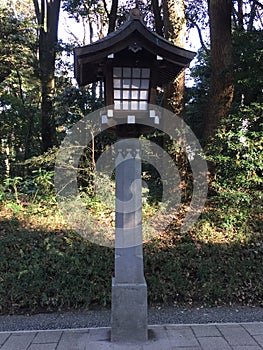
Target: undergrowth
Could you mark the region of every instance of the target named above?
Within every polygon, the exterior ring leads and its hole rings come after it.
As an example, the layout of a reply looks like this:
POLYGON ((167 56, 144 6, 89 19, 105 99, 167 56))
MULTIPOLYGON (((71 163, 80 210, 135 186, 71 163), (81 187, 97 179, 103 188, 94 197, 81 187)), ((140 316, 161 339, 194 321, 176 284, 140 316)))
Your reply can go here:
MULTIPOLYGON (((251 208, 253 215, 242 218, 238 222, 231 220, 226 224, 226 211, 218 208, 218 197, 210 199, 200 219, 187 234, 181 234, 179 224, 184 211, 179 212, 175 221, 162 233, 144 244, 144 255, 145 275, 148 287, 148 299, 150 305, 169 304, 184 304, 221 305, 226 304, 263 305, 263 292, 261 280, 263 262, 262 225, 258 203, 254 201, 251 208)), ((111 279, 114 274, 114 250, 91 243, 69 229, 59 216, 55 204, 46 215, 31 206, 31 216, 26 209, 17 211, 7 205, 1 207, 0 228, 0 310, 2 314, 61 310, 100 307, 109 307, 111 300, 111 279)), ((233 209, 232 215, 236 214, 233 209)))
MULTIPOLYGON (((225 120, 207 149, 207 157, 211 164, 210 192, 202 214, 192 228, 187 233, 181 234, 180 228, 190 201, 191 184, 187 183, 187 173, 182 177, 186 184, 182 204, 173 221, 164 231, 144 243, 144 264, 148 290, 149 305, 170 304, 188 304, 215 305, 234 304, 263 306, 262 270, 263 262, 262 186, 263 178, 262 151, 263 147, 262 126, 262 106, 254 105, 225 120)), ((109 307, 111 302, 111 280, 114 274, 114 250, 91 243, 73 231, 65 223, 58 209, 53 187, 53 171, 47 170, 41 164, 29 178, 16 177, 3 179, 0 189, 0 314, 63 310, 77 308, 109 307)), ((98 221, 107 225, 112 225, 112 209, 108 212, 104 210, 107 199, 99 202, 96 198, 86 197, 86 205, 93 210, 98 221)), ((146 216, 156 213, 156 207, 146 200, 143 212, 146 216)), ((103 187, 106 197, 112 196, 112 189, 103 187)), ((157 225, 161 224, 162 215, 159 215, 157 225)))

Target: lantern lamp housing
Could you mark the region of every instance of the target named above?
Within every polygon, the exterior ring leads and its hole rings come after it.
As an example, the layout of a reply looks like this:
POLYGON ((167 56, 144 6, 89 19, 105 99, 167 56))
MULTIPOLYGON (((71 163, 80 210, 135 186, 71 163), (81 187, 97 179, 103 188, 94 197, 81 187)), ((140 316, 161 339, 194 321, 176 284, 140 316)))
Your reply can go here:
POLYGON ((195 54, 194 52, 176 46, 146 27, 139 10, 136 8, 131 10, 129 18, 120 28, 106 36, 106 37, 86 46, 75 48, 75 76, 79 85, 84 86, 97 81, 104 80, 105 105, 114 107, 114 117, 122 117, 130 111, 136 117, 143 118, 147 110, 148 103, 155 104, 157 88, 162 88, 175 79, 182 69, 188 67, 195 54))

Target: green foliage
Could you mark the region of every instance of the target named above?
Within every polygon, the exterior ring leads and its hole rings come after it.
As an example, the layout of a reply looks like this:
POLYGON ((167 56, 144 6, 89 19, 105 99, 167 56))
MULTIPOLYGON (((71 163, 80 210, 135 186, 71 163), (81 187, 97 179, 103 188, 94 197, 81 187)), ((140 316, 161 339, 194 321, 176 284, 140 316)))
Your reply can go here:
POLYGON ((258 305, 262 305, 263 299, 262 290, 260 287, 259 277, 261 273, 262 255, 262 248, 257 240, 252 240, 245 244, 235 243, 231 244, 207 243, 188 237, 178 237, 173 248, 168 249, 165 247, 156 246, 155 248, 146 246, 145 261, 145 271, 148 284, 148 295, 151 303, 170 303, 178 304, 186 303, 190 305, 196 303, 206 305, 239 304, 258 305))
POLYGON ((213 217, 214 224, 221 229, 225 229, 230 233, 234 233, 237 237, 246 236, 247 232, 258 232, 262 231, 262 220, 260 219, 263 197, 261 191, 263 180, 263 163, 262 159, 263 143, 263 109, 261 104, 254 103, 249 106, 242 106, 235 115, 230 115, 222 121, 220 126, 217 130, 216 136, 212 139, 207 149, 207 158, 213 164, 211 167, 213 175, 211 179, 211 188, 214 192, 213 199, 217 205, 217 210, 213 217))
POLYGON ((1 260, 0 307, 1 312, 9 312, 26 311, 55 310, 88 306, 97 303, 104 305, 109 303, 110 290, 113 261, 113 252, 109 249, 96 246, 88 243, 73 233, 57 232, 36 232, 14 231, 8 235, 1 234, 1 260))
POLYGON ((235 95, 233 107, 235 110, 240 104, 247 105, 254 103, 262 103, 263 101, 262 93, 263 85, 263 70, 262 66, 263 54, 262 44, 263 38, 263 30, 254 30, 249 32, 238 31, 234 33, 233 39, 234 53, 235 88, 235 95))
POLYGON ((0 132, 1 146, 0 150, 1 156, 0 160, 2 165, 0 176, 4 174, 14 176, 23 176, 23 168, 20 163, 31 156, 39 152, 39 132, 40 128, 38 107, 40 102, 37 63, 36 34, 35 26, 31 18, 23 16, 16 16, 9 7, 0 6, 0 54, 1 58, 0 62, 0 132))
POLYGON ((37 170, 33 170, 33 175, 29 177, 23 178, 17 176, 13 178, 9 177, 4 180, 0 188, 0 205, 3 204, 10 208, 12 208, 15 213, 23 209, 23 205, 28 206, 27 210, 30 211, 30 207, 35 205, 37 203, 43 203, 46 207, 55 203, 55 196, 53 180, 54 175, 54 171, 49 171, 42 169, 37 170))
POLYGON ((22 16, 19 19, 8 6, 3 6, 1 3, 0 8, 0 53, 1 57, 0 66, 0 83, 14 70, 19 70, 27 67, 28 71, 34 69, 36 61, 34 54, 36 51, 36 47, 34 27, 30 21, 30 19, 22 16))
POLYGON ((203 49, 200 49, 196 56, 197 62, 195 66, 191 70, 191 76, 194 81, 193 87, 186 89, 186 122, 190 125, 192 130, 194 131, 198 138, 201 138, 205 122, 204 117, 204 113, 207 102, 211 70, 209 60, 209 52, 203 49))
MULTIPOLYGON (((101 306, 109 306, 111 298, 111 279, 114 273, 114 255, 112 250, 92 244, 70 231, 59 215, 53 185, 54 167, 56 152, 55 148, 42 155, 40 148, 40 90, 37 51, 37 32, 34 22, 25 16, 15 16, 10 9, 0 6, 0 135, 1 143, 0 156, 1 168, 0 179, 0 313, 64 310, 70 308, 91 307, 95 304, 101 306)), ((235 303, 255 305, 263 305, 262 287, 261 283, 263 255, 261 234, 262 230, 262 156, 263 141, 262 130, 262 31, 236 31, 233 38, 234 48, 235 94, 231 115, 224 119, 207 148, 208 158, 214 166, 212 170, 211 187, 213 192, 200 219, 187 235, 179 232, 180 223, 185 215, 182 209, 175 221, 166 231, 144 245, 145 269, 150 304, 165 303, 200 303, 209 305, 235 303)), ((70 54, 74 45, 64 45, 61 41, 57 48, 56 75, 56 92, 53 111, 56 121, 57 132, 61 140, 73 124, 87 114, 103 105, 103 86, 101 82, 92 85, 86 89, 79 89, 72 82, 69 73, 73 67, 62 60, 62 53, 70 54)), ((105 149, 116 140, 106 132, 95 138, 95 150, 90 143, 84 151, 79 166, 79 187, 86 205, 99 221, 112 225, 114 213, 114 191, 112 182, 102 177, 99 185, 100 193, 95 191, 93 166, 90 157, 94 153, 95 161, 105 149)), ((205 123, 203 115, 207 99, 210 75, 209 52, 203 48, 198 55, 198 64, 191 70, 196 84, 187 90, 187 120, 197 135, 201 135, 205 123)), ((89 24, 100 17, 102 26, 99 30, 101 35, 107 18, 103 4, 98 1, 74 1, 64 3, 65 9, 78 21, 83 14, 89 24)), ((143 164, 143 179, 148 185, 149 196, 143 206, 143 213, 146 217, 156 213, 156 203, 160 197, 161 185, 157 174, 153 173, 149 164, 143 164)), ((167 149, 177 162, 183 186, 183 207, 189 200, 192 190, 191 171, 184 154, 171 143, 167 149)), ((207 23, 202 11, 197 13, 196 2, 189 0, 186 8, 190 27, 198 25, 205 27, 207 23)), ((120 9, 118 23, 123 23, 128 7, 134 7, 134 1, 130 0, 120 9)), ((148 24, 152 23, 149 16, 148 24)), ((144 7, 139 0, 139 6, 144 7)))
POLYGON ((101 92, 98 96, 94 90, 98 89, 102 89, 102 82, 95 83, 91 89, 83 88, 79 88, 72 85, 65 77, 61 77, 57 83, 61 88, 60 92, 57 95, 55 101, 54 112, 57 117, 56 119, 57 127, 63 138, 65 135, 65 131, 71 127, 82 118, 87 115, 93 111, 103 107, 104 105, 104 100, 101 92))
MULTIPOLYGON (((15 313, 63 310, 75 308, 91 308, 95 306, 109 306, 111 298, 111 279, 114 273, 114 250, 92 244, 70 231, 26 230, 21 229, 19 220, 13 218, 1 221, 0 272, 1 277, 0 286, 0 313, 15 313)), ((262 273, 263 253, 260 235, 252 234, 228 237, 230 231, 214 227, 209 233, 207 224, 214 216, 208 216, 212 213, 206 212, 201 222, 191 230, 191 234, 181 235, 176 226, 164 235, 149 242, 144 246, 145 271, 148 287, 148 298, 151 305, 162 303, 185 304, 220 305, 225 304, 262 305, 263 299, 260 277, 262 273)))
POLYGON ((262 184, 263 180, 263 162, 262 158, 263 144, 263 109, 261 104, 254 103, 250 106, 242 107, 235 115, 231 115, 222 121, 221 125, 218 129, 216 136, 213 140, 209 148, 210 155, 208 159, 214 162, 216 177, 214 180, 213 185, 216 190, 226 190, 242 191, 248 194, 258 190, 262 184))
MULTIPOLYGON (((231 111, 232 114, 238 114, 241 106, 250 106, 251 103, 262 103, 263 75, 263 71, 261 62, 263 58, 262 44, 263 34, 263 30, 254 30, 250 32, 237 31, 233 33, 234 78, 235 88, 234 98, 231 111)), ((204 113, 206 106, 208 94, 211 69, 209 59, 209 51, 204 49, 200 49, 197 55, 197 63, 191 70, 191 75, 194 80, 194 86, 187 89, 186 104, 186 120, 199 138, 202 138, 202 131, 205 126, 204 113)))
POLYGON ((63 9, 68 12, 70 16, 76 20, 78 22, 80 22, 84 18, 88 18, 88 21, 93 22, 91 21, 96 21, 96 16, 101 16, 101 22, 107 22, 106 17, 104 5, 101 1, 97 0, 68 0, 63 3, 63 9))

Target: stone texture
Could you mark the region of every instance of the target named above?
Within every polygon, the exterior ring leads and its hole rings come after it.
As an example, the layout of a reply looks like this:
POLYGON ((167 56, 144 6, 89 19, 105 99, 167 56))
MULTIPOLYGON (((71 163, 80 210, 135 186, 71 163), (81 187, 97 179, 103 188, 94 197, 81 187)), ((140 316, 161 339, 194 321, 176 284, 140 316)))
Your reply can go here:
POLYGON ((173 347, 172 350, 203 350, 199 347, 173 347))
POLYGON ((27 350, 29 346, 34 338, 36 334, 37 333, 30 332, 26 332, 28 333, 15 333, 11 335, 1 348, 1 350, 27 350))
POLYGON ((102 341, 104 342, 99 342, 93 341, 95 342, 90 342, 83 346, 78 349, 81 350, 114 350, 114 345, 113 343, 102 341))
POLYGON ((250 323, 242 324, 243 327, 252 335, 258 335, 263 334, 263 324, 262 322, 260 323, 250 323))
POLYGON ((5 344, 3 343, 7 340, 11 333, 0 333, 0 345, 5 344))
POLYGON ((232 350, 232 349, 225 339, 221 337, 201 337, 198 339, 202 350, 232 350))
POLYGON ((161 350, 159 349, 166 350, 171 350, 171 346, 166 329, 166 327, 157 327, 151 326, 149 330, 148 331, 148 341, 144 344, 143 345, 143 350, 161 350))
POLYGON ((253 325, 241 324, 193 325, 175 325, 149 326, 147 341, 138 343, 115 343, 110 341, 110 327, 100 328, 56 331, 9 332, 4 332, 0 333, 0 340, 4 343, 0 344, 0 350, 263 350, 263 334, 261 334, 262 323, 254 323, 253 325), (240 336, 239 345, 230 345, 226 338, 228 338, 235 328, 234 334, 236 338, 237 331, 240 336), (255 345, 250 345, 246 344, 248 340, 247 335, 249 331, 256 334, 250 337, 255 341, 255 345), (219 328, 224 330, 225 338, 222 332, 215 332, 219 328), (35 342, 40 340, 42 343, 35 342))
POLYGON ((64 332, 63 332, 62 336, 56 349, 57 350, 85 350, 87 345, 86 341, 88 338, 87 336, 89 332, 87 330, 79 331, 72 330, 64 332))
POLYGON ((219 331, 215 325, 196 325, 191 327, 197 337, 215 336, 219 336, 221 335, 219 331))
POLYGON ((259 345, 263 348, 263 335, 255 335, 254 338, 259 345))
POLYGON ((90 330, 89 335, 89 340, 92 341, 110 341, 110 328, 102 328, 98 329, 94 329, 90 330))
POLYGON ((197 346, 199 345, 197 340, 191 328, 187 326, 182 327, 178 326, 176 327, 167 327, 167 332, 169 340, 172 346, 183 347, 192 347, 197 346))
POLYGON ((142 232, 142 200, 141 161, 141 148, 139 139, 124 139, 116 143, 117 156, 115 161, 116 165, 116 205, 115 238, 115 277, 112 281, 112 299, 111 322, 111 341, 115 343, 127 343, 146 342, 148 333, 147 328, 147 286, 144 278, 143 263, 142 232))
POLYGON ((56 350, 57 343, 49 343, 45 344, 31 344, 29 348, 26 350, 56 350))
POLYGON ((146 341, 148 337, 147 322, 147 288, 146 283, 142 284, 116 284, 113 278, 112 291, 112 295, 111 332, 111 342, 125 342, 129 343, 134 342, 146 341))
POLYGON ((236 346, 237 345, 257 345, 257 344, 250 334, 240 325, 219 325, 218 328, 230 345, 236 346))
POLYGON ((113 349, 114 350, 143 350, 143 346, 139 344, 114 344, 113 349))
POLYGON ((262 348, 258 346, 248 346, 244 345, 246 346, 235 346, 231 348, 234 350, 261 350, 262 348))
POLYGON ((38 344, 45 343, 54 343, 58 342, 61 337, 62 333, 61 331, 40 331, 33 340, 33 343, 40 343, 38 344))

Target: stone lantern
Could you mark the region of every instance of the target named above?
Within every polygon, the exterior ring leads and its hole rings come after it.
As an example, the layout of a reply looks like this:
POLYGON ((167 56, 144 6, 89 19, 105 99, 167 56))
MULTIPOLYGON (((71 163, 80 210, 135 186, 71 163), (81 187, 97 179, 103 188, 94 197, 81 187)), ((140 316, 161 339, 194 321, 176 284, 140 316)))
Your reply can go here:
POLYGON ((119 143, 116 160, 116 184, 115 275, 112 286, 111 341, 120 343, 146 341, 148 336, 147 323, 147 286, 144 278, 143 263, 141 209, 141 165, 139 136, 148 130, 143 121, 153 117, 158 127, 159 118, 149 106, 156 104, 156 92, 158 87, 163 87, 173 80, 190 62, 194 58, 195 53, 178 47, 150 30, 144 23, 139 10, 135 8, 130 13, 130 17, 119 29, 102 39, 87 46, 75 48, 75 76, 78 82, 82 86, 98 81, 104 81, 105 104, 108 106, 106 114, 101 115, 101 123, 109 125, 116 133, 119 139, 123 139, 123 143, 119 143), (124 209, 125 203, 130 201, 132 197, 136 197, 128 210, 124 209), (117 123, 112 123, 113 119, 117 123))

